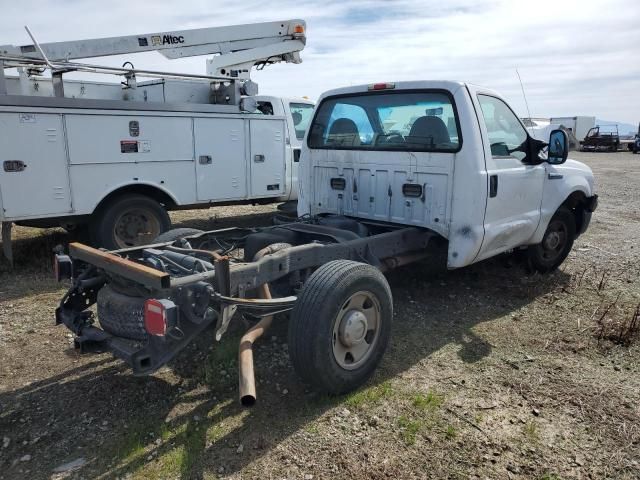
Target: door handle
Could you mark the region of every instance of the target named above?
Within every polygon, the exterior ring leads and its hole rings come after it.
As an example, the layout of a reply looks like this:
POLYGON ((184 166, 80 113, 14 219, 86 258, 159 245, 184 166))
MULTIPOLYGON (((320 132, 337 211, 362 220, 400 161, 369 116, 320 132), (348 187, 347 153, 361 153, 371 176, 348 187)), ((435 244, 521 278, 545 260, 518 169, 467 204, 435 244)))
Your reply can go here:
POLYGON ((552 180, 555 179, 562 179, 563 177, 563 175, 561 174, 553 173, 549 173, 548 175, 548 179, 552 180))
POLYGON ((27 166, 23 161, 19 160, 9 160, 3 162, 3 168, 5 172, 21 172, 25 170, 27 166))
POLYGON ((265 156, 261 154, 257 154, 255 155, 254 156, 254 162, 258 163, 260 162, 264 162, 265 160, 265 156))
POLYGON ((199 156, 199 163, 202 165, 207 165, 212 164, 212 157, 209 155, 203 155, 199 156))
POLYGON ((491 175, 489 179, 490 180, 489 191, 489 196, 492 198, 497 196, 498 188, 498 176, 496 175, 491 175))

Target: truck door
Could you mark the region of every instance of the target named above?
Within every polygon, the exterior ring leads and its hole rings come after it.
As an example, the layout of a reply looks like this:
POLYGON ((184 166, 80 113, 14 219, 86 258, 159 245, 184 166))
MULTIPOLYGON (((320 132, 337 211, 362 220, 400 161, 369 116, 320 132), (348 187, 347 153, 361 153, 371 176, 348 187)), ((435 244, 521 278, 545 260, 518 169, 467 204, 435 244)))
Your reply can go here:
POLYGON ((250 188, 252 197, 282 196, 285 191, 285 126, 284 119, 275 117, 264 117, 250 119, 250 188))
POLYGON ((298 195, 298 172, 302 143, 313 113, 314 105, 310 103, 296 102, 291 102, 285 101, 285 108, 291 127, 289 131, 289 135, 291 148, 291 162, 286 164, 290 167, 287 177, 290 187, 288 192, 290 200, 296 200, 298 195))
POLYGON ((215 118, 195 118, 194 123, 196 178, 197 199, 203 201, 211 200, 220 201, 247 198, 247 165, 245 149, 245 119, 215 118))
POLYGON ((0 192, 5 218, 24 218, 67 213, 71 213, 71 199, 69 186, 68 169, 62 115, 33 113, 0 113, 0 192))
POLYGON ((504 101, 488 93, 477 92, 476 98, 479 120, 485 143, 485 150, 488 184, 488 196, 484 222, 485 234, 478 260, 489 257, 507 250, 527 243, 534 233, 540 220, 540 212, 545 172, 544 164, 531 165, 523 162, 526 154, 518 149, 528 138, 528 133, 518 118, 504 101))

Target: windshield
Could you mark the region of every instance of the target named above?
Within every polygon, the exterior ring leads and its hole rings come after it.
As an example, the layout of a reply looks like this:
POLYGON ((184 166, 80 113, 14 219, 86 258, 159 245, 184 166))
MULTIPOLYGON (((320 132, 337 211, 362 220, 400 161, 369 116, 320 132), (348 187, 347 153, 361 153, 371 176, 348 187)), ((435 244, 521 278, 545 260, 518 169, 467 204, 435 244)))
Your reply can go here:
POLYGON ((289 103, 294 125, 296 136, 299 141, 303 139, 312 116, 314 105, 305 103, 289 103))
POLYGON ((449 152, 457 152, 460 148, 461 142, 456 111, 451 98, 447 93, 428 91, 419 92, 397 91, 399 92, 361 94, 326 99, 319 108, 313 122, 308 140, 309 148, 333 149, 390 150, 449 152))

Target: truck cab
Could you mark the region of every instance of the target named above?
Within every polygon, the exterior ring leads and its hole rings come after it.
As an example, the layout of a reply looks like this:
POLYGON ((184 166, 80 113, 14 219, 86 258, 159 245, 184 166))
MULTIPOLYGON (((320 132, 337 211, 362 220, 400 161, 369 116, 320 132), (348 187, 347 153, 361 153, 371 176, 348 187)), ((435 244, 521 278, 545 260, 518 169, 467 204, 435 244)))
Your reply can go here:
POLYGON ((306 98, 277 97, 273 96, 258 95, 254 97, 257 102, 256 114, 281 116, 286 118, 286 127, 288 131, 289 147, 286 151, 287 180, 286 187, 286 194, 280 200, 296 200, 298 188, 298 165, 302 143, 314 109, 314 103, 306 98))
POLYGON ((504 99, 494 91, 466 83, 449 81, 416 81, 355 86, 329 91, 320 97, 302 151, 298 215, 332 214, 426 228, 448 239, 448 267, 462 267, 515 248, 546 244, 553 251, 543 252, 549 260, 556 252, 555 263, 569 253, 557 251, 560 239, 574 237, 586 229, 596 201, 593 174, 588 166, 566 158, 566 137, 556 133, 556 140, 565 152, 558 157, 546 156, 545 143, 531 138, 523 124, 504 99), (562 207, 575 217, 575 232, 560 227, 549 238, 545 237, 551 220, 562 207))

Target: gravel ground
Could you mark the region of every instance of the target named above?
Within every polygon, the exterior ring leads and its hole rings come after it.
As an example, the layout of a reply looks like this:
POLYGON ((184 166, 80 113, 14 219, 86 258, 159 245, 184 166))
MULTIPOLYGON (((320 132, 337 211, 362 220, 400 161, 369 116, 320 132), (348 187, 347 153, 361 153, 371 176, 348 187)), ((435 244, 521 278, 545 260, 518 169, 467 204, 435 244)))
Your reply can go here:
MULTIPOLYGON (((640 302, 640 156, 622 152, 615 154, 572 153, 571 157, 587 162, 595 172, 601 201, 589 231, 577 240, 572 253, 560 270, 548 276, 529 275, 517 256, 504 256, 456 271, 438 273, 428 264, 412 265, 388 274, 396 305, 392 343, 377 373, 364 389, 343 398, 324 398, 304 389, 289 366, 286 344, 286 318, 280 318, 257 348, 258 405, 248 411, 238 406, 236 370, 237 339, 245 327, 240 320, 220 345, 208 334, 167 367, 150 377, 135 377, 108 354, 79 355, 73 348, 71 334, 54 324, 53 312, 65 288, 51 281, 51 249, 70 240, 63 231, 17 228, 16 269, 0 263, 0 479, 35 478, 281 478, 309 480, 323 478, 512 478, 561 479, 640 478, 640 340, 631 322, 640 302)), ((176 226, 208 228, 269 223, 274 206, 248 206, 173 213, 176 226)))

